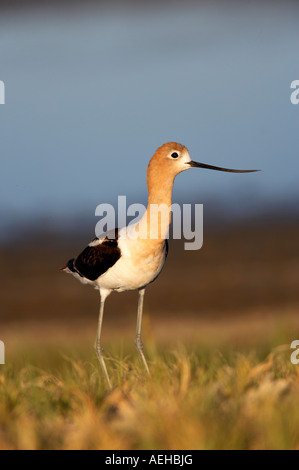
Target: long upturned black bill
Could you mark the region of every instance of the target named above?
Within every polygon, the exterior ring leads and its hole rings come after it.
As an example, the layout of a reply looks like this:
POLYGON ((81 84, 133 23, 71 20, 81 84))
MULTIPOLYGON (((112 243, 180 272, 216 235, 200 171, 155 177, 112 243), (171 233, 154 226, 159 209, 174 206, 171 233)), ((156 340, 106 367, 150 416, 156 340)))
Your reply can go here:
POLYGON ((191 161, 187 163, 192 167, 197 168, 201 168, 220 171, 226 172, 237 173, 248 173, 257 172, 261 170, 242 170, 230 169, 214 166, 201 163, 193 162, 195 161, 191 161))

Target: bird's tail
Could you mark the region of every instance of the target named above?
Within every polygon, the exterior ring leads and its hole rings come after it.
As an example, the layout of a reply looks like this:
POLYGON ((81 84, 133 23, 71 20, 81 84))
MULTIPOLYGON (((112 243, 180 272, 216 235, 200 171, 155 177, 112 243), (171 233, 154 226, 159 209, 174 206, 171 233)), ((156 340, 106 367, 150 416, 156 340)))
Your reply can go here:
POLYGON ((64 266, 59 269, 60 271, 64 271, 69 272, 67 271, 76 272, 74 265, 75 259, 72 259, 68 261, 67 265, 64 266))

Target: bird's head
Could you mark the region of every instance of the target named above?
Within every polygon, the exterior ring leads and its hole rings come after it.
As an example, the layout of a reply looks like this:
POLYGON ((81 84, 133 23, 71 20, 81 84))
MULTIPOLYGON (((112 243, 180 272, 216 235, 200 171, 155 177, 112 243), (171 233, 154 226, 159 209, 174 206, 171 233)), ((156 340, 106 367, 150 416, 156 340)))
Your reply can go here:
POLYGON ((249 173, 258 171, 260 170, 243 170, 229 169, 196 162, 191 160, 188 149, 184 146, 178 143, 172 142, 164 144, 158 148, 151 160, 149 166, 149 171, 155 173, 157 177, 161 179, 167 175, 173 179, 180 173, 192 168, 199 168, 235 173, 249 173))

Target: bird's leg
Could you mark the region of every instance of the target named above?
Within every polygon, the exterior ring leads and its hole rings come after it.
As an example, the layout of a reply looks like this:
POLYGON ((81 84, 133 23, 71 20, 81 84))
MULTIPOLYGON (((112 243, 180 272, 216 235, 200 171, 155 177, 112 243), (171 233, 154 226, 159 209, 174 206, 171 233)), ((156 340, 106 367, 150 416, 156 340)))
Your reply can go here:
POLYGON ((145 291, 145 289, 140 289, 139 292, 138 311, 137 318, 136 339, 135 344, 142 361, 147 373, 150 375, 150 373, 148 365, 143 352, 143 345, 141 339, 142 318, 143 312, 143 306, 145 291))
POLYGON ((106 295, 101 293, 101 299, 99 317, 98 327, 97 334, 95 349, 96 349, 96 354, 99 361, 102 369, 109 389, 111 390, 112 388, 111 382, 109 377, 104 359, 103 354, 103 349, 101 346, 101 335, 103 319, 105 301, 107 297, 107 293, 106 295))

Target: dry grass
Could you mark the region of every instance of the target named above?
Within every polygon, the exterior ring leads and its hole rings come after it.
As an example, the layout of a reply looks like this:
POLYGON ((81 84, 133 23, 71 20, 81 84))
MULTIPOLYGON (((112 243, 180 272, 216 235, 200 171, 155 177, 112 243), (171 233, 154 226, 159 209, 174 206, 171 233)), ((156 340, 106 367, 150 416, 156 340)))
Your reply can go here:
POLYGON ((111 393, 107 393, 96 361, 90 362, 92 357, 89 350, 84 348, 73 355, 83 359, 73 359, 61 352, 49 348, 40 355, 37 349, 17 355, 9 365, 0 368, 0 449, 223 449, 299 449, 299 368, 290 364, 290 349, 289 345, 276 348, 265 353, 260 346, 260 357, 248 349, 237 353, 228 348, 224 350, 187 350, 178 346, 175 352, 166 354, 157 353, 151 357, 152 379, 145 377, 137 357, 133 363, 131 358, 114 352, 115 359, 107 360, 115 388, 111 393))

